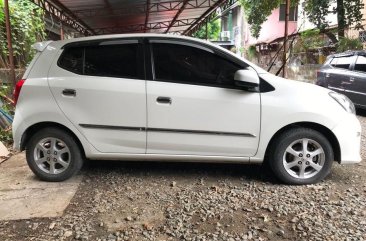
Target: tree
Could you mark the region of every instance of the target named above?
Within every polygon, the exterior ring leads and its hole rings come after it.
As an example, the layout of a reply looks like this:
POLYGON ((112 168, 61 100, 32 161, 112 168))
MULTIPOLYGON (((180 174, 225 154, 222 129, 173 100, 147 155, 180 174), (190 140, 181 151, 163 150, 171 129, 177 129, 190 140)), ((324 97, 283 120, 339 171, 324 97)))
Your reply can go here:
POLYGON ((220 21, 218 18, 217 20, 207 23, 209 24, 205 25, 196 32, 193 35, 193 37, 201 39, 206 39, 206 25, 207 27, 208 31, 207 32, 208 36, 207 36, 209 40, 217 40, 219 39, 220 29, 220 21))
POLYGON ((335 45, 338 41, 345 36, 345 29, 350 26, 354 25, 355 29, 363 29, 362 25, 363 15, 361 11, 365 7, 361 0, 307 0, 305 6, 305 11, 308 18, 320 31, 322 33, 326 34, 335 45), (329 30, 329 23, 326 19, 326 16, 331 13, 337 14, 338 26, 337 32, 339 38, 337 39, 334 32, 329 30), (336 6, 332 10, 331 6, 336 2, 336 6))
MULTIPOLYGON (((9 1, 10 21, 11 23, 13 48, 15 57, 15 61, 18 67, 23 67, 27 65, 33 57, 35 51, 31 47, 35 42, 43 40, 45 37, 45 30, 44 11, 30 1, 26 0, 19 0, 15 1, 9 1)), ((4 11, 0 11, 0 68, 8 67, 8 53, 4 11)), ((4 4, 3 0, 0 0, 0 8, 4 10, 4 4)))
MULTIPOLYGON (((344 37, 344 32, 347 27, 354 25, 356 29, 362 29, 362 21, 363 15, 361 11, 365 7, 361 0, 305 0, 305 13, 311 23, 313 23, 320 31, 320 32, 325 34, 330 38, 333 43, 337 43, 339 39, 337 39, 334 33, 328 29, 329 27, 329 23, 325 17, 331 13, 337 13, 338 25, 338 35, 340 38, 344 37), (332 9, 331 6, 336 2, 336 7, 332 9)), ((274 9, 278 8, 283 1, 281 0, 240 0, 245 12, 248 22, 251 26, 251 32, 254 37, 258 38, 261 30, 261 26, 267 19, 274 9)), ((291 5, 297 6, 300 0, 291 0, 291 5)))

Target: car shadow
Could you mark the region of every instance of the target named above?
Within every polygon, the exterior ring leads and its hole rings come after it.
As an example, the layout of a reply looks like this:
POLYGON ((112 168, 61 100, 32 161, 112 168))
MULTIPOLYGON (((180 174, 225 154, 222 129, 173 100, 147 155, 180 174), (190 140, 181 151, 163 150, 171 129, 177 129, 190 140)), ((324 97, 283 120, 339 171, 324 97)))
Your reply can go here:
POLYGON ((218 180, 234 178, 238 180, 268 182, 275 184, 279 184, 280 183, 274 176, 266 165, 222 163, 207 163, 185 162, 171 162, 163 161, 165 162, 153 161, 149 162, 143 161, 126 161, 88 160, 84 166, 83 171, 88 175, 105 175, 112 172, 123 175, 127 172, 129 176, 142 176, 147 175, 163 177, 174 177, 178 178, 193 177, 200 177, 215 178, 218 180))

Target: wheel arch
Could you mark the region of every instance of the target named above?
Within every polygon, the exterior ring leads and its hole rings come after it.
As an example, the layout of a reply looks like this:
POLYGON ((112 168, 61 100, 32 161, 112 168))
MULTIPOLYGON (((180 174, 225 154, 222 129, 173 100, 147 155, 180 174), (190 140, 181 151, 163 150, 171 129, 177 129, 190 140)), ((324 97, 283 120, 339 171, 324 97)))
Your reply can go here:
POLYGON ((269 143, 267 146, 265 154, 265 161, 268 161, 269 153, 271 148, 275 141, 280 135, 286 131, 291 129, 300 127, 307 128, 317 131, 324 135, 324 136, 330 143, 332 147, 334 155, 334 160, 338 162, 339 164, 341 161, 341 151, 339 142, 337 138, 331 130, 324 126, 320 124, 312 122, 297 122, 285 126, 283 127, 274 134, 269 143))
POLYGON ((45 128, 51 127, 60 129, 67 132, 68 133, 74 138, 80 149, 83 156, 85 157, 85 150, 81 142, 77 136, 67 127, 59 123, 55 122, 39 122, 28 127, 22 136, 20 145, 20 149, 21 151, 25 150, 26 147, 29 141, 34 134, 41 130, 45 128))

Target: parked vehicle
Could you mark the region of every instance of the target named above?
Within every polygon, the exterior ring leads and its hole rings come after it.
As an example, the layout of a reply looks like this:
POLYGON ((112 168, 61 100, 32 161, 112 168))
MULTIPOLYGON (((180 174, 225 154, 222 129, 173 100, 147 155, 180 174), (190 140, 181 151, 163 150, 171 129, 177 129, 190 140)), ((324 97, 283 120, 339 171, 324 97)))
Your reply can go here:
POLYGON ((366 51, 350 51, 344 53, 332 55, 328 57, 325 63, 318 72, 316 84, 330 89, 345 95, 350 98, 353 103, 359 108, 366 109, 366 51))
POLYGON ((14 148, 26 151, 27 162, 32 170, 40 179, 48 181, 62 181, 74 175, 81 168, 84 158, 104 160, 134 160, 235 162, 240 163, 262 163, 266 159, 278 178, 287 184, 306 184, 318 182, 327 176, 334 161, 344 164, 360 162, 360 142, 361 128, 352 103, 345 96, 315 85, 288 80, 272 75, 251 63, 213 44, 187 37, 153 34, 133 34, 129 35, 109 35, 35 44, 38 53, 17 85, 15 92, 16 110, 13 126, 14 148))

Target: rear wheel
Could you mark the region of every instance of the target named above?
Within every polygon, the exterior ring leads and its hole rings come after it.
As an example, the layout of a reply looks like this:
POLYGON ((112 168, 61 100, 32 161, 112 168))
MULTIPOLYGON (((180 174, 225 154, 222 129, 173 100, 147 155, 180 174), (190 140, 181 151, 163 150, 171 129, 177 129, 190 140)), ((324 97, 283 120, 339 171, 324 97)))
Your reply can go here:
POLYGON ((73 137, 66 132, 56 128, 44 128, 33 136, 28 143, 26 150, 26 154, 27 162, 32 171, 42 180, 54 182, 66 180, 78 172, 81 168, 83 163, 83 159, 78 145, 73 137))
POLYGON ((269 162, 272 170, 279 179, 285 183, 290 184, 310 184, 315 183, 325 178, 330 172, 334 157, 332 147, 328 140, 320 133, 314 130, 305 128, 297 128, 295 129, 290 129, 279 136, 274 142, 270 151, 271 153, 269 162))

